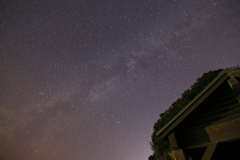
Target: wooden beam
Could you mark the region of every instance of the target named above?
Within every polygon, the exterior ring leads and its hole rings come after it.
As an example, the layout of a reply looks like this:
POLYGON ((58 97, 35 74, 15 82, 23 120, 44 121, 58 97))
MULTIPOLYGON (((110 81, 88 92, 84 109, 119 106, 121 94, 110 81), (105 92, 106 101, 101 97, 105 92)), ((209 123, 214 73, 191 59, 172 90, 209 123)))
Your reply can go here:
POLYGON ((231 77, 228 81, 228 82, 232 89, 232 91, 236 99, 240 102, 240 83, 235 77, 231 77))
POLYGON ((240 70, 237 70, 229 72, 226 74, 230 77, 240 77, 240 70))
POLYGON ((220 120, 214 124, 205 128, 212 142, 221 142, 231 140, 238 138, 240 138, 240 113, 238 113, 231 116, 229 116, 220 120))
POLYGON ((176 150, 172 151, 174 152, 175 159, 178 160, 186 160, 186 158, 184 154, 184 151, 181 149, 176 150))
POLYGON ((176 138, 174 132, 171 132, 168 136, 170 146, 172 147, 170 148, 176 149, 180 147, 178 146, 176 138))
POLYGON ((218 143, 211 143, 206 149, 204 153, 202 158, 200 159, 203 160, 210 160, 216 148, 217 144, 218 143))
POLYGON ((212 142, 211 141, 204 127, 200 128, 199 128, 191 130, 187 130, 179 134, 178 137, 180 137, 178 141, 179 145, 185 149, 186 147, 187 149, 194 148, 203 147, 208 145, 212 142))
POLYGON ((175 133, 173 132, 171 132, 168 136, 169 141, 170 145, 173 150, 174 156, 176 160, 186 160, 184 152, 178 145, 177 140, 175 136, 175 133))

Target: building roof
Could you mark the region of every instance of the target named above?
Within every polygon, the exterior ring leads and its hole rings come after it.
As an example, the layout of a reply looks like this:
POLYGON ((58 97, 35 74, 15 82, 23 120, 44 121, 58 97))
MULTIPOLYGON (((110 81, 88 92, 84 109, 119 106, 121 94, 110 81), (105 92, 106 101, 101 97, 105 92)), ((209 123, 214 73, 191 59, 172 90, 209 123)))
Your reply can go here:
POLYGON ((206 87, 192 100, 176 115, 165 125, 155 134, 160 137, 163 138, 167 135, 187 116, 198 106, 219 86, 230 77, 240 77, 240 70, 223 70, 223 71, 219 73, 217 77, 206 87))

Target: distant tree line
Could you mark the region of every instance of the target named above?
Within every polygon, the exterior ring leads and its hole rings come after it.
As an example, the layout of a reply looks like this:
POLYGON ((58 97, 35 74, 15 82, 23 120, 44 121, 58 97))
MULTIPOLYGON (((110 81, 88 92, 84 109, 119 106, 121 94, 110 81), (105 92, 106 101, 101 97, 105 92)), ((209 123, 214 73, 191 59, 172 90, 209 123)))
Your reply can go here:
MULTIPOLYGON (((168 153, 172 153, 167 139, 162 139, 158 136, 156 136, 156 133, 166 124, 182 109, 202 91, 214 78, 218 76, 218 74, 224 69, 217 69, 219 70, 210 71, 206 73, 205 73, 199 78, 197 80, 191 87, 191 88, 186 90, 177 101, 174 102, 165 112, 160 114, 160 116, 159 120, 155 123, 153 127, 154 131, 151 137, 152 138, 152 142, 150 142, 151 147, 153 151, 153 155, 149 156, 148 160, 171 160, 172 158, 170 154, 168 153)), ((227 68, 232 70, 236 69, 240 69, 240 67, 236 65, 236 67, 227 68)))

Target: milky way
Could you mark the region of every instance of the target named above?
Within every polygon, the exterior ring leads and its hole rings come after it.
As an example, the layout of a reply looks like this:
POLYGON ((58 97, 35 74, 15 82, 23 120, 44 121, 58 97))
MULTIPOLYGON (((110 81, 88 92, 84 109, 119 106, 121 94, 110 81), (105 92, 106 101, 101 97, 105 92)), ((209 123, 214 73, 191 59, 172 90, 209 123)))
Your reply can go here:
POLYGON ((88 0, 28 0, 2 1, 0 3, 0 160, 41 160, 45 159, 54 160, 146 160, 152 153, 150 144, 153 125, 164 111, 205 72, 220 68, 232 67, 240 64, 240 2, 236 0, 204 0, 200 1, 190 0, 130 0, 88 0))

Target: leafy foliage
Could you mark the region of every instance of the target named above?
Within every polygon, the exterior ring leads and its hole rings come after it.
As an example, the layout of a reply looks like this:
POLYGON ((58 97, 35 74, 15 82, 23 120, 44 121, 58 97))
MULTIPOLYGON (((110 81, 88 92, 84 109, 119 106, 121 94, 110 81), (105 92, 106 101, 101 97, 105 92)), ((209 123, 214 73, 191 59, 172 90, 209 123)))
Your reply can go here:
POLYGON ((148 160, 155 160, 154 156, 152 155, 150 156, 149 156, 148 160))
POLYGON ((155 123, 154 127, 154 131, 152 135, 152 141, 151 145, 152 149, 155 153, 147 159, 150 160, 168 160, 172 159, 170 155, 167 153, 171 152, 171 148, 170 147, 167 139, 162 139, 158 136, 156 136, 156 133, 166 124, 184 107, 196 96, 217 76, 223 69, 219 69, 219 70, 210 71, 207 73, 205 73, 199 78, 197 80, 191 87, 191 88, 186 90, 179 99, 172 104, 165 112, 160 114, 160 119, 155 123))

